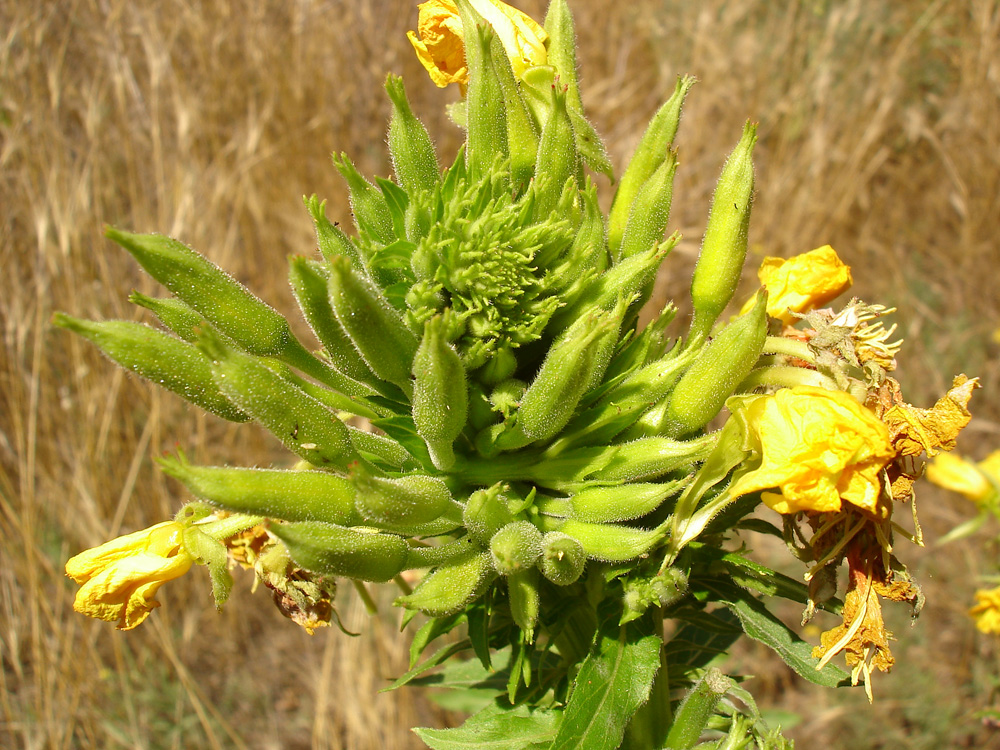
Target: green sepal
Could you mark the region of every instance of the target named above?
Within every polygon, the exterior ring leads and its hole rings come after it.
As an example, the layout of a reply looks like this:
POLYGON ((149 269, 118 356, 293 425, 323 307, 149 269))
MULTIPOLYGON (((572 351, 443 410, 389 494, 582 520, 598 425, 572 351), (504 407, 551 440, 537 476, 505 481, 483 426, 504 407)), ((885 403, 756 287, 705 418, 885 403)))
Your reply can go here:
POLYGON ((318 248, 324 259, 328 261, 337 256, 344 256, 349 258, 353 266, 360 269, 365 266, 361 255, 357 247, 345 233, 335 224, 329 221, 325 212, 326 200, 320 202, 316 195, 302 198, 314 222, 318 248))
POLYGON ((315 522, 301 522, 284 524, 273 523, 268 526, 269 532, 282 541, 296 565, 308 571, 321 575, 342 576, 361 581, 384 582, 391 580, 405 568, 409 548, 404 538, 393 534, 346 528, 335 525, 315 522))
POLYGON ((205 565, 208 569, 211 581, 213 598, 217 609, 221 609, 229 597, 233 584, 233 577, 228 569, 228 557, 225 545, 195 526, 188 526, 183 533, 183 546, 195 559, 199 563, 205 565))
POLYGON ((134 290, 129 297, 129 301, 154 313, 160 322, 176 335, 186 342, 193 343, 197 340, 200 327, 206 323, 205 318, 181 300, 173 297, 159 298, 150 297, 134 290))
POLYGON ((634 199, 619 250, 617 254, 617 258, 627 258, 659 244, 662 240, 668 223, 672 199, 673 184, 677 166, 676 152, 670 151, 656 170, 642 186, 634 199))
POLYGON ((465 555, 444 565, 436 567, 424 578, 412 593, 397 599, 395 605, 415 609, 434 617, 446 616, 460 611, 484 593, 487 587, 496 575, 491 564, 489 555, 470 543, 470 549, 465 555))

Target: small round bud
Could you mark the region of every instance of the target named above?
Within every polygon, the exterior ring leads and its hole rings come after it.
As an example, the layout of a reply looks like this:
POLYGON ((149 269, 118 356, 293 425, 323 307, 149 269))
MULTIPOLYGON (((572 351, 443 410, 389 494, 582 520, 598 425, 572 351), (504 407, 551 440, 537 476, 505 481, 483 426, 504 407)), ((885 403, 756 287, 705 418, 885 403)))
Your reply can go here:
POLYGON ((495 569, 502 575, 510 575, 534 567, 542 552, 542 534, 534 525, 527 521, 517 521, 508 524, 494 534, 490 541, 490 550, 495 569))
POLYGON ((540 562, 540 567, 543 575, 551 582, 561 586, 569 585, 579 579, 583 571, 586 561, 586 553, 580 542, 565 533, 556 531, 546 533, 542 538, 542 554, 540 562))

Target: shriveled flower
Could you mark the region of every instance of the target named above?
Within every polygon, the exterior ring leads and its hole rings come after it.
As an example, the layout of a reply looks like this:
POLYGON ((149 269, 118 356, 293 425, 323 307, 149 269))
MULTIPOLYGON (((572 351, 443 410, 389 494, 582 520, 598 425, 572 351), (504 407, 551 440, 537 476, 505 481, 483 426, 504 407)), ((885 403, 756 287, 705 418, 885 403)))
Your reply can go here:
MULTIPOLYGON (((429 0, 418 5, 418 33, 409 30, 408 37, 420 60, 437 86, 445 87, 452 83, 466 84, 468 79, 463 28, 457 5, 451 0, 429 0)), ((526 14, 498 0, 470 0, 471 5, 493 27, 509 58, 515 75, 520 76, 527 67, 546 64, 547 59, 546 42, 548 36, 542 27, 526 14)))
POLYGON ((799 386, 749 400, 740 411, 761 456, 761 466, 737 478, 731 490, 733 497, 760 490, 779 488, 781 493, 763 492, 761 497, 767 505, 780 513, 791 514, 800 511, 834 512, 840 510, 843 499, 868 512, 875 512, 881 489, 879 472, 895 456, 886 426, 847 393, 810 386, 799 386))
POLYGON ((848 289, 852 283, 851 268, 843 263, 831 246, 827 245, 790 258, 766 257, 757 272, 762 286, 768 290, 767 313, 787 324, 793 323, 796 319, 793 313, 803 313, 821 306, 832 300, 848 289))
MULTIPOLYGON (((946 489, 959 493, 975 503, 983 502, 996 491, 984 473, 985 465, 991 460, 999 465, 995 468, 1000 469, 1000 451, 997 451, 978 467, 975 463, 954 455, 945 453, 937 455, 927 467, 926 476, 932 482, 946 489)), ((1000 479, 1000 471, 996 476, 1000 479)))
POLYGON ((977 629, 984 633, 1000 633, 1000 587, 988 590, 980 590, 975 593, 977 604, 969 609, 969 614, 975 621, 977 629))
POLYGON ((183 544, 184 527, 180 522, 169 521, 110 541, 98 547, 84 551, 69 560, 65 567, 67 575, 82 586, 74 601, 74 611, 103 620, 117 623, 118 629, 129 630, 141 624, 159 603, 153 597, 162 584, 187 572, 194 560, 183 544))

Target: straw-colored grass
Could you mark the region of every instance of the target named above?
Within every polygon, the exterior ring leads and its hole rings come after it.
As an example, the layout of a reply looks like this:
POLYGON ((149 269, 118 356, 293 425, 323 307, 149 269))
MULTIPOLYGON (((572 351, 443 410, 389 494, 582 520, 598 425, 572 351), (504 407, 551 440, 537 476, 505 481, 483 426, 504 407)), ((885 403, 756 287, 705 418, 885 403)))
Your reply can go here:
MULTIPOLYGON (((102 224, 170 234, 203 251, 281 310, 295 309, 283 279, 287 255, 312 250, 311 226, 299 198, 313 192, 330 199, 328 214, 348 224, 345 192, 327 156, 345 150, 367 174, 386 174, 384 76, 403 73, 415 108, 450 156, 461 137, 442 112, 458 92, 437 90, 419 69, 403 33, 415 25, 415 9, 404 0, 134 3, 123 0, 57 0, 0 4, 0 497, 0 746, 34 748, 407 748, 419 746, 407 727, 446 722, 449 717, 413 691, 376 695, 386 678, 405 669, 406 645, 391 611, 369 620, 350 591, 342 598, 345 623, 364 634, 355 640, 334 631, 309 637, 279 615, 244 575, 222 615, 212 609, 207 578, 196 573, 161 590, 164 606, 139 630, 125 635, 71 613, 72 586, 61 576, 65 558, 114 534, 146 526, 174 513, 185 496, 155 470, 150 458, 179 444, 197 461, 253 465, 285 460, 265 434, 226 425, 115 369, 88 344, 48 324, 56 309, 86 317, 143 319, 125 300, 130 289, 156 290, 127 257, 102 237, 102 224)), ((758 192, 751 232, 754 252, 786 255, 830 242, 854 268, 857 295, 901 308, 896 318, 907 341, 898 375, 911 401, 927 406, 960 370, 984 379, 974 404, 977 418, 960 446, 978 458, 1000 443, 1000 293, 1000 4, 995 0, 754 2, 747 0, 601 2, 570 0, 577 17, 585 101, 619 168, 680 72, 697 75, 679 138, 681 159, 672 224, 686 234, 661 283, 662 294, 682 294, 703 228, 715 175, 747 118, 759 121, 758 192)), ((979 747, 990 735, 973 714, 993 700, 996 642, 977 635, 964 615, 977 573, 994 569, 996 550, 969 543, 923 555, 901 548, 927 586, 930 602, 915 630, 899 628, 899 670, 875 686, 884 699, 871 710, 854 696, 820 696, 751 649, 745 655, 763 703, 797 711, 803 720, 794 732, 803 747, 979 747)), ((921 507, 930 538, 969 513, 960 503, 927 490, 921 507)), ((539 18, 544 9, 538 0, 521 6, 539 18)))

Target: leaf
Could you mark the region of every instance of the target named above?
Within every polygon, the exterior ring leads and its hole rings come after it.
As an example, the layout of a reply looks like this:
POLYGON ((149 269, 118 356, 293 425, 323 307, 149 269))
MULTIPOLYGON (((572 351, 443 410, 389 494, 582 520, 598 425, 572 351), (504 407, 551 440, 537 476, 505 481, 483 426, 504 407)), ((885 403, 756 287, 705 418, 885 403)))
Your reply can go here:
POLYGON ((526 750, 530 748, 546 746, 555 735, 561 715, 560 711, 531 710, 526 706, 510 708, 494 703, 468 719, 461 727, 446 729, 415 728, 414 732, 433 750, 488 750, 492 748, 499 750, 526 750))
POLYGON ((655 635, 645 635, 632 623, 621 627, 606 621, 594 649, 583 662, 564 713, 564 717, 551 750, 610 750, 618 747, 622 740, 625 727, 632 716, 648 698, 653 679, 660 665, 659 654, 661 639, 655 635))
POLYGON ((685 608, 674 611, 673 618, 683 623, 664 646, 671 686, 688 686, 692 680, 691 673, 704 668, 714 659, 727 652, 729 647, 744 633, 739 620, 728 609, 722 608, 710 612, 691 608, 685 608))
POLYGON ((428 645, 440 636, 452 631, 456 627, 466 621, 465 613, 457 613, 446 617, 432 618, 421 627, 413 638, 410 647, 410 661, 409 666, 412 668, 428 645))

